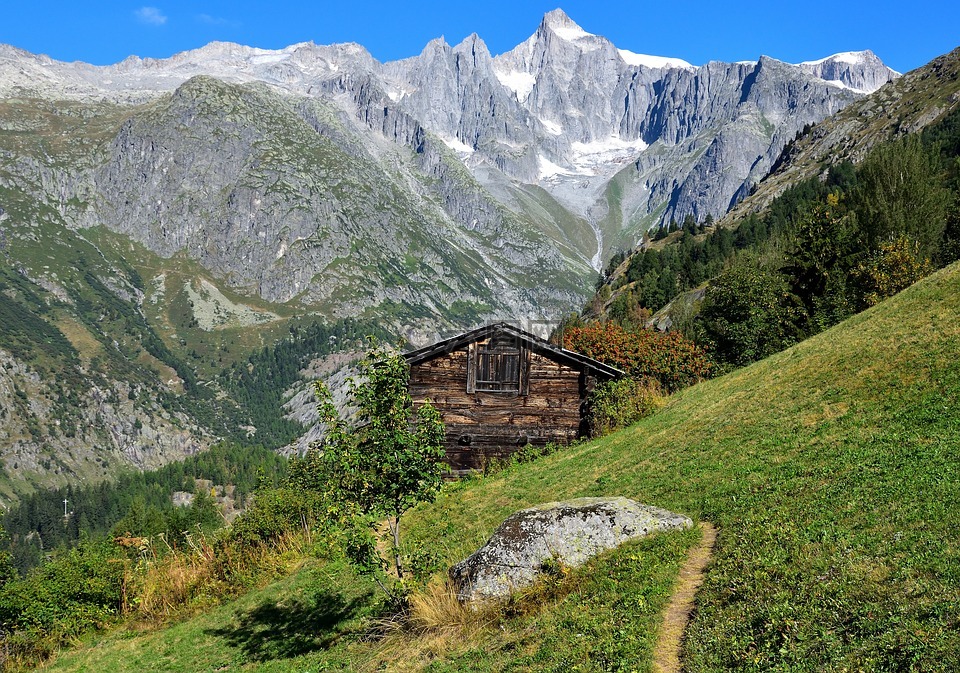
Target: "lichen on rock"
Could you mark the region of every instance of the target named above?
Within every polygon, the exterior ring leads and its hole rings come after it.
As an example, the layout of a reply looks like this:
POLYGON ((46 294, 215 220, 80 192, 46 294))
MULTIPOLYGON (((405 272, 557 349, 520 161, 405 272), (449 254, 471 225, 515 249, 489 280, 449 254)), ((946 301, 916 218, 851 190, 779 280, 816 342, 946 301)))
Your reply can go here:
POLYGON ((654 532, 690 528, 693 522, 684 516, 622 497, 609 498, 579 498, 567 501, 542 504, 514 513, 501 524, 486 544, 469 557, 451 568, 449 573, 461 602, 504 598, 514 591, 532 584, 545 561, 556 560, 570 567, 580 566, 598 553, 615 548, 627 541, 642 538, 654 532))

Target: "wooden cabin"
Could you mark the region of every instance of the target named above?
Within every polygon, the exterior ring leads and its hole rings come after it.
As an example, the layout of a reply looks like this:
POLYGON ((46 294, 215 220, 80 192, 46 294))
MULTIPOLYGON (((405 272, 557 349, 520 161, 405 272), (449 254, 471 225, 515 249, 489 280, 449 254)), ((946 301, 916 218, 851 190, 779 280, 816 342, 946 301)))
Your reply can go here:
POLYGON ((441 413, 446 429, 446 454, 452 473, 456 474, 483 468, 492 459, 506 458, 525 445, 542 445, 552 442, 566 443, 586 434, 586 398, 596 383, 624 376, 622 371, 585 356, 559 347, 506 323, 498 322, 405 354, 410 368, 409 388, 415 406, 428 399, 441 413))

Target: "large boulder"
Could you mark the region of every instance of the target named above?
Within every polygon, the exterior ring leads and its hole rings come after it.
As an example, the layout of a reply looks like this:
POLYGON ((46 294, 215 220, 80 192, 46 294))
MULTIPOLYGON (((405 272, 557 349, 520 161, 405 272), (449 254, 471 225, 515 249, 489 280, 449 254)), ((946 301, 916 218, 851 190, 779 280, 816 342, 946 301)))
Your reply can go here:
POLYGON ((571 567, 579 566, 600 552, 615 548, 627 541, 644 537, 654 532, 692 527, 692 521, 687 517, 621 497, 613 498, 579 498, 567 501, 547 503, 516 512, 501 524, 486 544, 465 560, 453 566, 449 573, 461 601, 505 598, 513 591, 533 583, 545 560, 553 559, 571 567))

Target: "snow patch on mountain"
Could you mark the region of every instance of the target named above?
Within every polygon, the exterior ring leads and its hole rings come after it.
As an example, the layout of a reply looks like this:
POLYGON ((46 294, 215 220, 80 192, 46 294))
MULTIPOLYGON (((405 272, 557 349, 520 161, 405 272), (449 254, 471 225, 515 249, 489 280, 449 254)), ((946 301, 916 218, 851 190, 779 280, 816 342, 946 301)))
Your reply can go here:
POLYGON ((830 61, 842 62, 853 65, 861 64, 868 61, 868 52, 864 51, 857 51, 855 52, 842 52, 816 60, 802 62, 796 65, 818 65, 830 61))
POLYGON ((867 94, 871 92, 869 91, 851 86, 850 86, 840 80, 823 80, 826 84, 837 87, 837 88, 849 90, 858 93, 863 94, 867 94))
POLYGON ((579 26, 575 24, 568 24, 566 25, 551 25, 550 27, 554 34, 561 38, 568 41, 574 41, 588 37, 593 37, 593 35, 585 31, 579 26))
POLYGON ((440 136, 440 139, 451 149, 460 154, 464 154, 468 155, 474 153, 474 149, 456 138, 440 136))
POLYGON ((573 171, 564 168, 549 160, 541 154, 538 157, 539 180, 548 180, 557 176, 569 176, 574 174, 573 171))
POLYGON ((282 62, 289 59, 290 55, 288 54, 269 54, 265 55, 255 55, 250 58, 250 62, 254 64, 261 64, 282 62))
POLYGON ((544 16, 543 24, 547 27, 558 37, 567 41, 575 41, 581 39, 595 36, 582 28, 571 19, 563 10, 555 9, 544 16))
POLYGON ((571 144, 571 159, 578 173, 584 175, 598 175, 602 173, 610 172, 611 167, 619 167, 634 160, 648 145, 639 139, 628 141, 614 136, 606 139, 587 143, 575 142, 571 144))
POLYGON ((572 142, 568 158, 570 163, 568 167, 561 166, 549 160, 542 154, 538 155, 539 181, 551 181, 559 177, 567 177, 576 176, 591 177, 614 174, 622 166, 636 159, 639 154, 649 146, 641 140, 625 140, 614 136, 609 138, 587 142, 572 142))
POLYGON ((535 77, 529 73, 519 71, 503 72, 495 69, 495 74, 500 83, 515 93, 519 102, 524 102, 532 91, 536 83, 535 77))
POLYGON ((695 66, 682 59, 641 54, 635 53, 625 49, 617 49, 621 57, 628 65, 638 67, 659 68, 663 69, 668 68, 695 69, 695 66))
POLYGON ((550 134, 559 136, 563 134, 563 127, 559 124, 555 122, 548 120, 541 119, 540 122, 544 127, 550 134))

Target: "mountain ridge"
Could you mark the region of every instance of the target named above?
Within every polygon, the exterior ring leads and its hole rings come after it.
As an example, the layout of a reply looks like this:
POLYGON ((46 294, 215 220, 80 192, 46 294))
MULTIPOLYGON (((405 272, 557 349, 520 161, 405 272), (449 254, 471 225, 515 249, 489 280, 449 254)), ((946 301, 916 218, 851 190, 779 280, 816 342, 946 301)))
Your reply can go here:
POLYGON ((162 60, 132 57, 111 66, 65 63, 0 45, 0 234, 9 278, 19 282, 9 299, 39 322, 57 329, 81 354, 80 361, 65 348, 46 359, 43 343, 32 343, 0 377, 14 381, 4 389, 22 445, 3 444, 5 464, 19 485, 3 492, 29 490, 18 456, 73 450, 78 439, 61 436, 55 421, 65 404, 34 408, 17 404, 25 370, 42 379, 30 394, 68 399, 86 393, 72 375, 97 377, 97 387, 122 400, 124 379, 138 376, 129 423, 90 421, 102 450, 35 476, 34 483, 80 476, 104 478, 125 461, 144 466, 175 457, 157 438, 177 426, 183 450, 201 450, 222 435, 224 422, 245 429, 255 441, 257 428, 216 380, 219 370, 284 336, 295 315, 332 323, 353 318, 371 321, 416 345, 494 319, 550 322, 584 302, 595 275, 616 248, 633 246, 650 226, 686 212, 720 214, 761 176, 799 129, 855 101, 862 95, 765 56, 754 63, 653 68, 630 64, 608 39, 587 33, 563 13, 553 12, 521 46, 495 57, 477 34, 452 47, 438 38, 412 58, 380 64, 361 45, 300 43, 275 51, 218 42, 162 60), (58 382, 54 363, 71 371, 69 395, 58 382), (196 391, 224 404, 191 398, 196 391))
MULTIPOLYGON (((84 93, 138 103, 175 88, 194 75, 203 74, 234 82, 261 81, 308 97, 327 88, 321 83, 334 79, 368 80, 388 94, 387 106, 411 114, 455 151, 476 176, 489 169, 483 163, 505 173, 508 179, 541 186, 601 232, 597 253, 603 258, 625 242, 630 246, 653 223, 709 212, 717 216, 768 167, 786 137, 800 129, 790 122, 782 134, 767 134, 772 149, 762 152, 758 169, 737 158, 739 184, 720 184, 719 196, 706 203, 679 187, 670 191, 661 169, 635 176, 660 183, 654 197, 638 201, 644 217, 611 213, 607 224, 595 213, 612 208, 601 190, 629 160, 636 159, 659 138, 675 162, 687 152, 670 149, 703 131, 703 124, 662 126, 660 105, 676 110, 679 101, 668 99, 658 104, 651 85, 661 81, 669 87, 675 72, 700 73, 709 78, 734 77, 746 83, 750 64, 731 64, 719 69, 716 61, 697 67, 668 58, 651 57, 665 67, 648 67, 635 53, 629 60, 606 38, 586 32, 559 8, 546 14, 534 34, 510 51, 493 56, 476 33, 452 47, 441 38, 430 41, 419 55, 380 64, 360 45, 349 43, 325 46, 304 42, 273 51, 219 41, 163 59, 130 58, 109 66, 60 63, 46 57, 34 57, 47 71, 38 74, 33 66, 23 69, 19 77, 0 67, 0 90, 24 89, 83 98, 84 93), (573 198, 578 188, 567 183, 585 180, 595 184, 587 197, 573 198), (614 140, 627 150, 612 158, 602 150, 614 140), (628 114, 617 118, 618 99, 627 100, 628 114), (466 51, 471 51, 472 66, 462 71, 466 51), (68 75, 77 79, 70 85, 62 83, 68 75), (547 65, 532 69, 533 60, 547 65), (488 109, 477 107, 486 99, 488 109)), ((868 51, 849 52, 789 66, 789 77, 835 89, 789 103, 805 110, 803 124, 833 113, 841 106, 822 107, 824 97, 838 97, 843 104, 897 75, 868 51)), ((714 130, 736 121, 734 109, 715 105, 708 126, 714 130)), ((752 66, 758 67, 770 57, 760 57, 752 66)))

